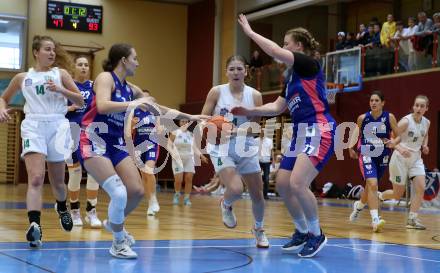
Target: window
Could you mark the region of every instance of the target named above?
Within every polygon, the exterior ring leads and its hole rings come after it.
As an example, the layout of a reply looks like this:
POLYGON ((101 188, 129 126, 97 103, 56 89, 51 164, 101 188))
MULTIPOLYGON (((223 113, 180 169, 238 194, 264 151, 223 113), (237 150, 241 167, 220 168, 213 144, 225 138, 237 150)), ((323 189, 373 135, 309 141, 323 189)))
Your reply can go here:
POLYGON ((25 52, 24 48, 25 40, 25 22, 26 18, 24 17, 5 15, 0 14, 0 70, 13 71, 18 70, 22 70, 23 68, 25 58, 24 57, 25 52))

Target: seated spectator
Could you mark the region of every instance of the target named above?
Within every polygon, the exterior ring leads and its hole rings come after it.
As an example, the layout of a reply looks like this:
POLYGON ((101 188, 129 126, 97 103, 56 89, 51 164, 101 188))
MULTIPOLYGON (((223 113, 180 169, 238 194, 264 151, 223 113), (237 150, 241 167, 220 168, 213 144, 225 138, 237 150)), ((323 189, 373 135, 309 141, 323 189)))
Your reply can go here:
POLYGON ((394 18, 392 14, 388 14, 387 17, 387 22, 384 23, 381 30, 380 35, 380 37, 381 45, 385 47, 390 47, 390 39, 395 36, 394 35, 396 31, 396 24, 394 20, 394 18))
POLYGON ((364 45, 368 44, 368 42, 367 40, 369 35, 368 30, 365 26, 364 24, 360 24, 359 27, 359 31, 356 36, 356 39, 357 45, 364 45))
POLYGON ((263 66, 263 61, 260 54, 258 50, 255 50, 252 55, 251 59, 250 60, 250 68, 252 69, 259 68, 263 66))
POLYGON ((336 44, 336 50, 343 50, 345 46, 345 33, 341 31, 342 32, 338 32, 337 37, 338 42, 336 44))
POLYGON ((354 33, 350 33, 352 32, 348 33, 347 34, 346 41, 344 47, 344 49, 350 49, 356 46, 357 45, 354 35, 354 33))

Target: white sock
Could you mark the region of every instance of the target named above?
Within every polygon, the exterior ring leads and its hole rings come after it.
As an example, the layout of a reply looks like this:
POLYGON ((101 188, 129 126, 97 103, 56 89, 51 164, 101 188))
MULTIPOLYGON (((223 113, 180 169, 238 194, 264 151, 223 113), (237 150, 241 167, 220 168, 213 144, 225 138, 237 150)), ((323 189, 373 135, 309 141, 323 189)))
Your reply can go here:
POLYGON ((362 202, 360 199, 358 203, 357 202, 357 207, 355 207, 359 210, 362 210, 365 206, 367 204, 362 203, 362 202))
POLYGON ((308 227, 306 220, 303 216, 302 218, 298 219, 294 219, 293 222, 295 226, 296 229, 301 233, 308 233, 309 230, 308 227))
POLYGON ((313 219, 315 220, 308 221, 307 225, 308 225, 309 230, 313 235, 317 236, 321 235, 321 231, 319 223, 319 219, 313 219))
POLYGON ((377 209, 375 210, 370 210, 370 213, 373 223, 379 222, 378 210, 377 209))
POLYGON ((124 239, 125 233, 123 230, 118 232, 113 232, 113 234, 114 238, 118 241, 122 241, 120 240, 124 239))
POLYGON ((190 195, 191 194, 184 194, 184 198, 187 199, 189 199, 190 195))
POLYGON ((92 206, 96 207, 97 203, 97 198, 93 198, 95 199, 87 199, 87 200, 92 206))
POLYGON ((418 215, 418 213, 410 212, 409 215, 409 217, 407 218, 412 219, 416 219, 418 215))

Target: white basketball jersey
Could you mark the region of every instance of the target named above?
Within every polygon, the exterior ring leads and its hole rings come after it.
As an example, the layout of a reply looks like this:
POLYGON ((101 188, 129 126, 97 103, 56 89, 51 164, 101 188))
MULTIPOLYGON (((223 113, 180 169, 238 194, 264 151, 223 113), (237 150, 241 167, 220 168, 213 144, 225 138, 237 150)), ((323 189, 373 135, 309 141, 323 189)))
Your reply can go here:
POLYGON ((180 156, 183 157, 193 156, 193 150, 192 146, 193 142, 193 136, 191 132, 189 131, 185 131, 185 132, 178 128, 175 132, 175 137, 174 144, 176 147, 178 151, 180 156))
POLYGON ((405 147, 414 152, 420 151, 424 138, 427 133, 429 121, 427 118, 423 117, 420 123, 417 123, 414 119, 411 113, 403 118, 405 118, 409 121, 407 130, 401 134, 401 140, 400 144, 405 147))
POLYGON ((30 114, 47 115, 60 114, 64 116, 67 112, 67 99, 60 93, 51 91, 46 89, 48 80, 52 80, 57 86, 62 86, 61 78, 59 69, 55 67, 45 72, 38 72, 31 68, 30 68, 25 77, 22 84, 22 92, 25 99, 24 112, 26 115, 30 114))
POLYGON ((244 86, 243 93, 242 101, 236 100, 231 93, 230 89, 229 84, 218 85, 219 89, 219 97, 216 105, 214 109, 213 115, 219 115, 223 116, 227 120, 232 122, 237 127, 244 123, 249 121, 248 117, 242 116, 235 116, 229 112, 234 106, 242 106, 247 108, 251 108, 255 107, 253 96, 253 88, 246 85, 244 86))

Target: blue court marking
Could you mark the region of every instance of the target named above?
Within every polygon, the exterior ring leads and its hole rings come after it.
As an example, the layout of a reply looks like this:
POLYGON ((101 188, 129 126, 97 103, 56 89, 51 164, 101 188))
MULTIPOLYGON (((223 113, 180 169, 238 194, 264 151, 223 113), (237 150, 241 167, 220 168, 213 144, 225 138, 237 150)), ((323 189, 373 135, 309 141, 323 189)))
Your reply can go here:
POLYGON ((282 251, 280 247, 287 240, 276 238, 270 240, 272 246, 268 249, 257 249, 254 244, 254 240, 248 239, 218 240, 182 240, 138 241, 134 249, 140 256, 135 260, 124 260, 112 258, 108 252, 111 242, 107 241, 91 242, 45 242, 41 250, 30 250, 26 243, 0 243, 0 272, 70 272, 105 273, 122 272, 127 273, 150 272, 176 272, 180 273, 191 272, 273 272, 282 273, 286 272, 329 273, 335 272, 360 273, 386 273, 390 272, 409 273, 417 272, 432 273, 440 273, 440 250, 426 248, 435 244, 424 247, 379 243, 366 240, 354 239, 329 239, 328 245, 315 257, 311 259, 301 259, 294 253, 282 251))
MULTIPOLYGON (((9 202, 4 201, 0 202, 0 209, 26 209, 26 202, 9 202)), ((54 203, 43 203, 42 205, 44 209, 54 208, 54 206, 55 200, 54 203)))

